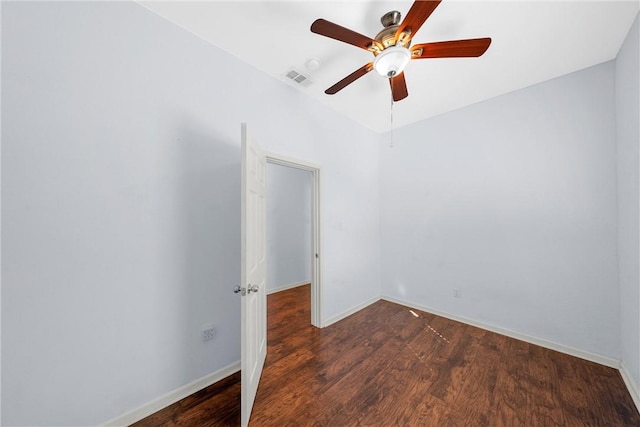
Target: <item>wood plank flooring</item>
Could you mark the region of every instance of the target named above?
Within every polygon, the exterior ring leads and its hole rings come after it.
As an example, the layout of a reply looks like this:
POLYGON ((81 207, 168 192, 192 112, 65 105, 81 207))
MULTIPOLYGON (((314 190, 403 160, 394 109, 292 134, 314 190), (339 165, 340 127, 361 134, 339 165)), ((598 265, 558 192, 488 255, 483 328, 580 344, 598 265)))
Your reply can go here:
MULTIPOLYGON (((251 420, 250 426, 603 426, 640 426, 640 417, 617 370, 396 304, 380 301, 330 327, 319 329, 310 326, 310 285, 269 295, 268 300, 268 354, 251 420)), ((137 423, 135 427, 164 426, 239 426, 239 375, 236 374, 137 423)))

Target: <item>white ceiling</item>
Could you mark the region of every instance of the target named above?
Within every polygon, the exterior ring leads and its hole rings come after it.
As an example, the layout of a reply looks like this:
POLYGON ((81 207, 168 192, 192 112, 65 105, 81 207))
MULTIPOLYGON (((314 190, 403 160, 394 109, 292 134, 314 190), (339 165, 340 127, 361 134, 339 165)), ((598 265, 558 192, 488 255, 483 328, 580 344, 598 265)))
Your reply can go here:
MULTIPOLYGON (((393 128, 405 125, 613 59, 627 34, 640 7, 640 0, 612 1, 560 1, 540 0, 518 1, 444 0, 425 23, 413 39, 413 44, 446 40, 491 37, 492 43, 487 52, 480 58, 427 59, 412 61, 405 71, 409 97, 393 105, 393 128)), ((308 76, 313 82, 309 87, 294 86, 299 90, 376 132, 387 132, 391 126, 391 95, 387 79, 371 72, 334 95, 324 95, 324 90, 374 58, 372 54, 356 47, 312 33, 308 30, 315 19, 323 18, 373 38, 381 28, 380 17, 388 11, 399 10, 404 18, 413 1, 316 1, 290 0, 286 1, 138 1, 144 6, 286 84, 294 84, 283 75, 292 67, 308 76), (320 68, 311 71, 304 65, 309 58, 320 59, 320 68)))

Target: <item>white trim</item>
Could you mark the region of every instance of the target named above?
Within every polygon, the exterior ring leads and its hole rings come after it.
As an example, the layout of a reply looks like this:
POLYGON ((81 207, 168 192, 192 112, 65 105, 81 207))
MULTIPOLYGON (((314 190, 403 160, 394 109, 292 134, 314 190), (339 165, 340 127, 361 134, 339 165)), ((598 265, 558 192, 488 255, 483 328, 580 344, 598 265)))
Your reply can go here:
POLYGON ((321 242, 322 230, 321 199, 321 170, 318 165, 270 152, 266 152, 267 162, 273 164, 295 168, 296 169, 308 171, 312 173, 312 273, 311 282, 311 324, 319 328, 323 327, 323 313, 322 309, 323 303, 322 268, 322 246, 321 242))
POLYGON ((313 163, 301 160, 278 154, 273 152, 265 151, 265 154, 269 163, 281 165, 309 171, 313 172, 320 169, 320 166, 313 163))
POLYGON ((311 283, 308 281, 302 281, 304 282, 299 282, 283 285, 270 289, 267 291, 267 295, 268 295, 286 290, 292 289, 297 287, 307 285, 311 283))
POLYGON ((632 376, 625 366, 624 362, 621 363, 620 372, 623 380, 628 390, 637 409, 640 411, 640 387, 635 382, 632 376))
POLYGON ((322 286, 323 268, 322 235, 322 206, 321 202, 322 184, 322 175, 320 167, 313 170, 314 178, 314 183, 312 207, 313 217, 313 233, 312 238, 313 242, 312 253, 317 254, 312 258, 312 263, 311 310, 311 324, 319 328, 323 326, 324 313, 323 315, 324 295, 324 287, 322 286))
POLYGON ((326 327, 346 318, 355 313, 380 300, 380 297, 374 297, 366 301, 353 307, 342 313, 332 317, 326 321, 323 327, 326 327))
POLYGON ((620 361, 615 359, 553 342, 497 326, 470 319, 465 317, 455 315, 429 307, 388 296, 382 296, 381 299, 413 308, 473 326, 513 338, 563 353, 603 365, 617 369, 620 369, 620 361))
POLYGON ((178 388, 153 401, 147 403, 137 408, 119 416, 103 424, 103 426, 128 426, 162 409, 187 397, 192 394, 201 390, 239 371, 240 371, 240 360, 221 369, 189 383, 178 388))

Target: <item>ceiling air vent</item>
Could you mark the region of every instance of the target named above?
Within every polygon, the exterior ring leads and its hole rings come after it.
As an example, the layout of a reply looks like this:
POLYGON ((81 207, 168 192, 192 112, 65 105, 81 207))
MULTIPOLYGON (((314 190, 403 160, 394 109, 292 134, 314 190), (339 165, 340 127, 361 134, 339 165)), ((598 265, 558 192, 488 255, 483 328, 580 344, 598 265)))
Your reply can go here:
POLYGON ((286 78, 290 80, 294 83, 301 86, 306 87, 311 86, 312 82, 309 78, 301 73, 300 73, 293 68, 291 68, 285 75, 286 78))

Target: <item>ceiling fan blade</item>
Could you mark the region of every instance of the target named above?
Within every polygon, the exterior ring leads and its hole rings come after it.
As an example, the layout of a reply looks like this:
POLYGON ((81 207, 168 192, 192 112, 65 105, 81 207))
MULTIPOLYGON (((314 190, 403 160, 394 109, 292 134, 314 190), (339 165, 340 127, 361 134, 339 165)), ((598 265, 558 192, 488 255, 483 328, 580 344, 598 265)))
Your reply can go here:
POLYGON ((485 53, 491 43, 491 38, 480 38, 476 39, 460 40, 418 44, 411 47, 412 55, 412 59, 439 58, 464 57, 478 57, 485 53))
POLYGON ((399 27, 396 33, 396 42, 402 32, 408 32, 408 40, 411 40, 416 33, 427 19, 441 2, 441 0, 437 0, 421 1, 419 0, 414 2, 414 3, 406 15, 399 27))
POLYGON ((347 43, 361 48, 366 50, 376 42, 372 39, 349 29, 323 19, 317 19, 311 26, 311 31, 315 33, 347 43))
POLYGON ((332 95, 343 89, 345 87, 366 74, 372 70, 373 70, 373 63, 371 62, 358 69, 341 80, 326 90, 325 93, 329 95, 332 95))
POLYGON ((408 96, 408 92, 404 75, 404 73, 401 73, 389 79, 390 84, 393 98, 394 102, 400 101, 408 96))

